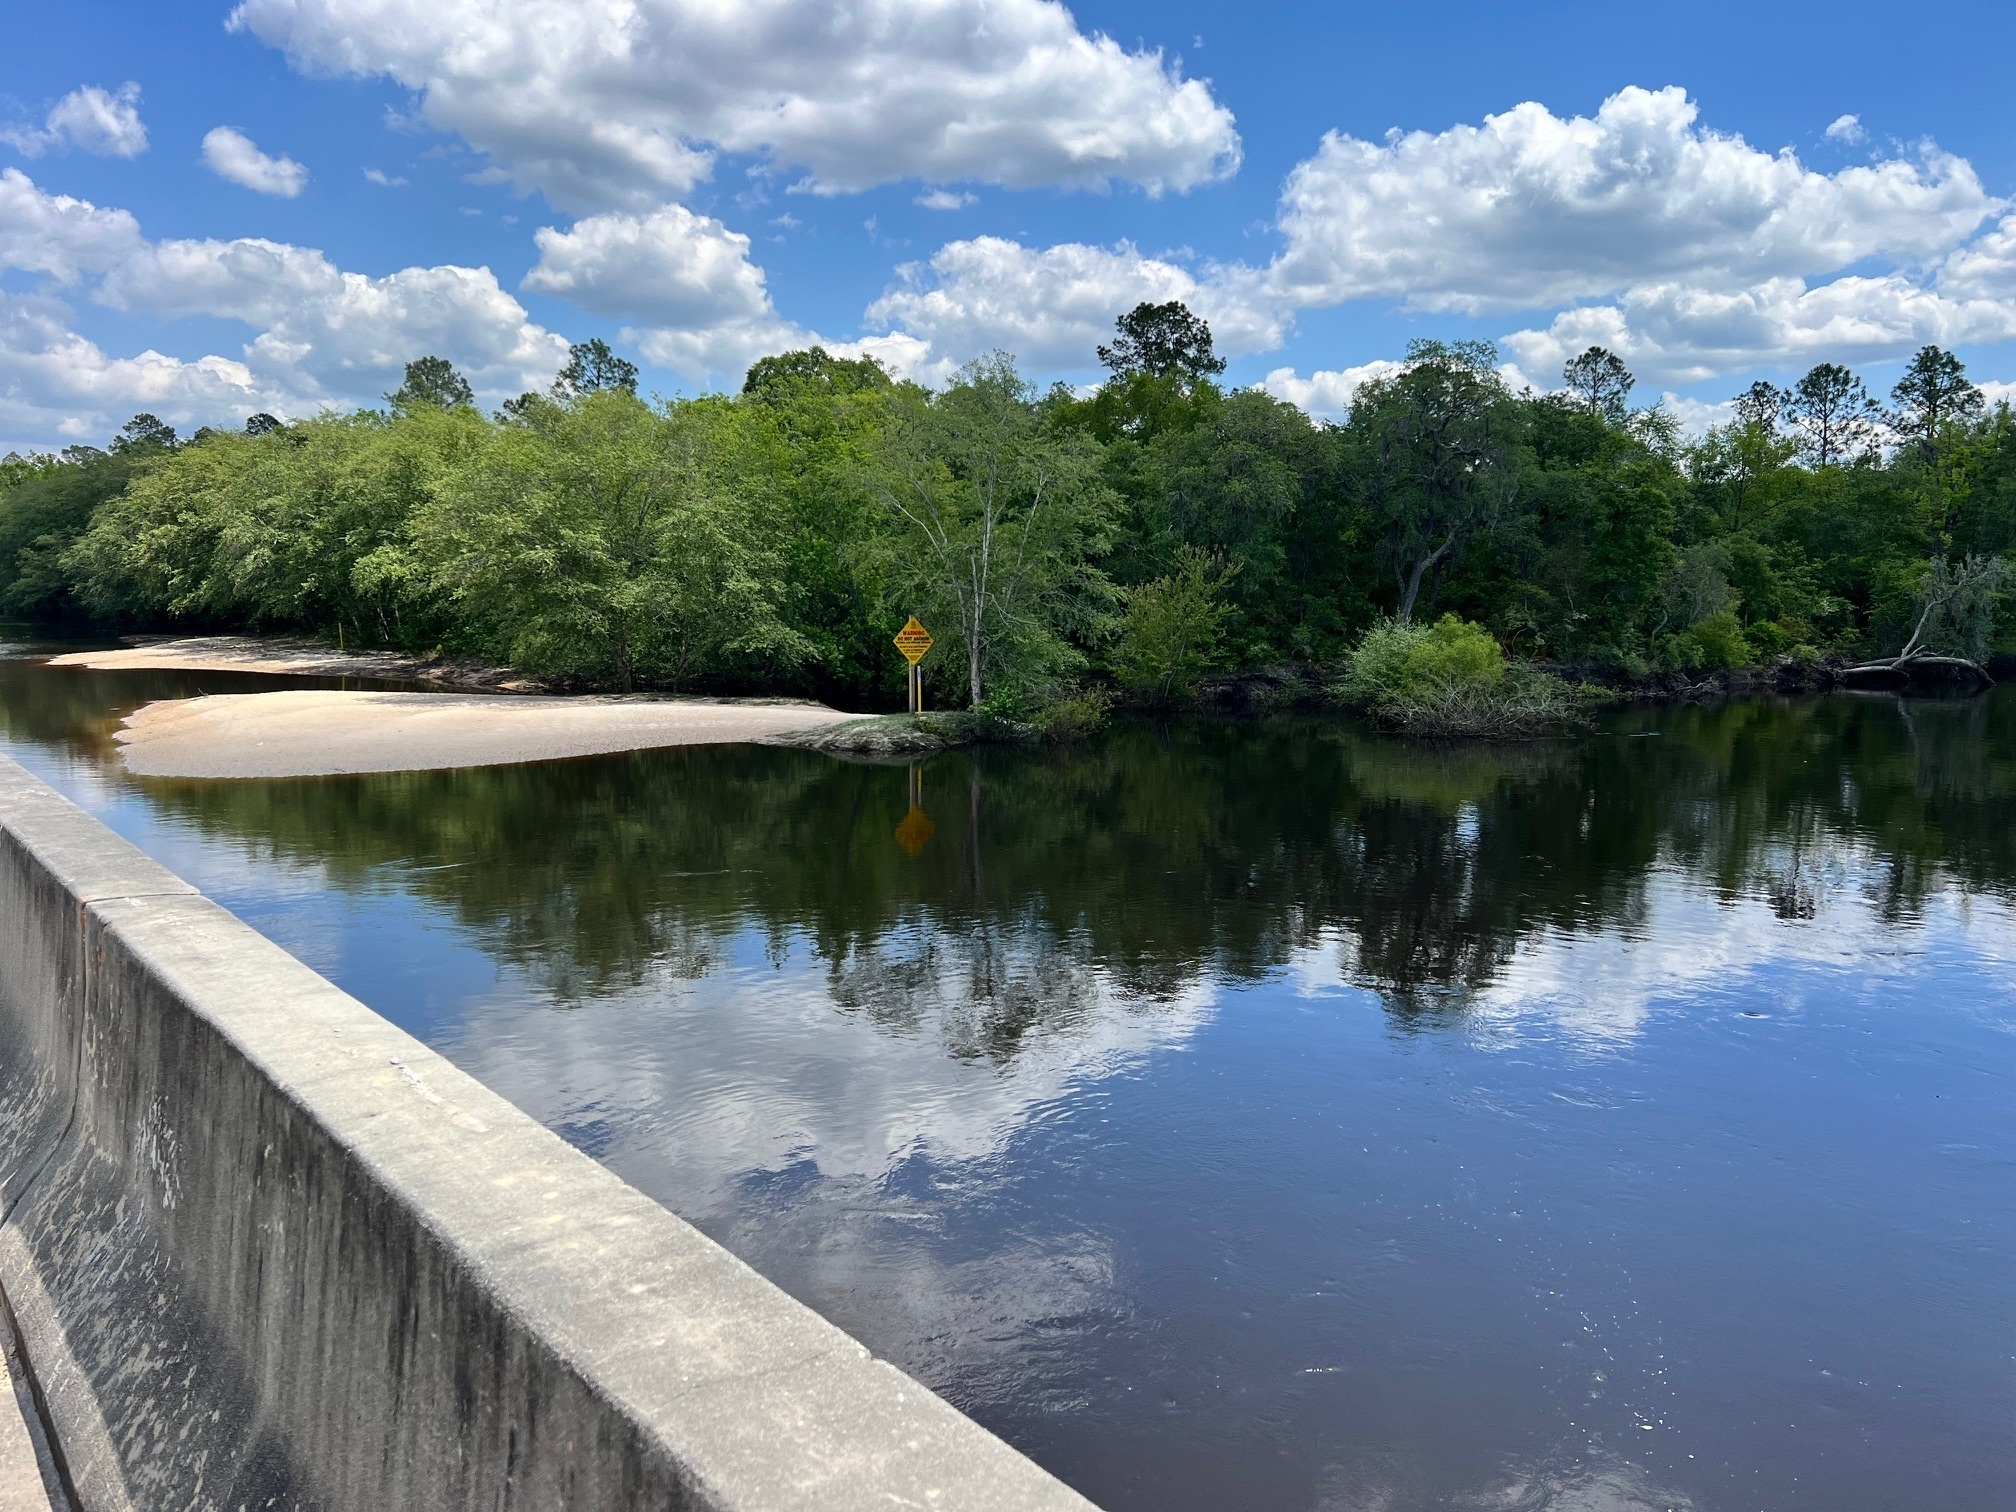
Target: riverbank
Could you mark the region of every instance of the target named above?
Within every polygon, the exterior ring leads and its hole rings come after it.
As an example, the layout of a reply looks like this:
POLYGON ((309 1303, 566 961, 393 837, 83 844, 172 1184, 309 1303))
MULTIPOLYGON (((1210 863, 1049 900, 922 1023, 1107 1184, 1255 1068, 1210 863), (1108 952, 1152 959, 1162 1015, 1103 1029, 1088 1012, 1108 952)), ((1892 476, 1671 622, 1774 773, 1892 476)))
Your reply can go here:
POLYGON ((131 714, 115 736, 126 769, 141 777, 266 778, 430 770, 497 765, 688 745, 770 741, 857 721, 859 717, 806 701, 301 690, 156 701, 131 714))
POLYGON ((347 677, 432 683, 446 688, 481 689, 520 693, 551 692, 548 682, 510 668, 478 660, 416 656, 392 650, 350 651, 299 637, 212 636, 139 640, 126 646, 62 654, 49 659, 49 665, 110 671, 145 670, 240 672, 323 677, 347 677))
MULTIPOLYGON (((1846 686, 1843 675, 1850 663, 1838 656, 1809 659, 1786 656, 1760 666, 1706 671, 1656 671, 1637 673, 1602 664, 1533 663, 1534 670, 1577 684, 1587 684, 1618 703, 1687 704, 1750 696, 1796 696, 1835 692, 1846 686)), ((1234 717, 1256 717, 1276 713, 1317 711, 1331 704, 1322 667, 1292 663, 1229 675, 1209 681, 1199 690, 1195 711, 1234 717)), ((2016 654, 1990 655, 1983 667, 1998 683, 2016 679, 2016 654)))

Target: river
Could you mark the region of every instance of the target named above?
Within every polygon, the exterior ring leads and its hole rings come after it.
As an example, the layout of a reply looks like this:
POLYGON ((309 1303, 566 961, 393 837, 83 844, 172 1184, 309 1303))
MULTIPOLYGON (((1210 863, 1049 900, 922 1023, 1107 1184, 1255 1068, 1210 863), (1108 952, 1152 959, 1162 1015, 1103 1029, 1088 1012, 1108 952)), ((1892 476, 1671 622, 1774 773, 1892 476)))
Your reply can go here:
POLYGON ((1617 712, 1579 739, 1471 750, 1412 746, 1340 720, 1125 725, 1079 748, 946 754, 912 770, 769 748, 704 748, 453 772, 225 783, 127 778, 107 742, 119 713, 153 697, 304 684, 239 676, 48 669, 24 641, 0 660, 0 747, 170 867, 1115 1512, 1768 1512, 2005 1511, 2016 1490, 2016 687, 1967 702, 1849 696, 1617 712))

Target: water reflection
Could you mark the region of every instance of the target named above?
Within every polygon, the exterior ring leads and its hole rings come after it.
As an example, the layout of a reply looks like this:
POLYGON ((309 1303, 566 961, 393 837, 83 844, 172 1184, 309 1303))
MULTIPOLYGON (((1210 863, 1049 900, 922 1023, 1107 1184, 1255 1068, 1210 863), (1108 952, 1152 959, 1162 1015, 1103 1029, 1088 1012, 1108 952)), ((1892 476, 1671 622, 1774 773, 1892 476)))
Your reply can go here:
POLYGON ((1399 1020, 1447 1015, 1507 976, 1527 942, 1546 937, 1643 932, 1648 884, 1666 868, 1722 899, 1761 898, 1785 921, 1817 920, 1850 882, 1887 923, 1910 923, 1945 885, 2009 898, 2016 869, 2016 700, 2003 695, 1953 706, 1850 699, 1683 710, 1603 739, 1498 749, 1411 748, 1341 726, 1136 728, 1060 757, 988 750, 939 758, 924 772, 766 749, 695 749, 517 767, 286 782, 145 782, 160 809, 257 852, 323 864, 346 884, 392 883, 437 902, 563 1001, 631 991, 658 975, 706 976, 742 932, 806 937, 829 969, 834 1002, 899 1028, 952 1013, 946 1049, 1005 1061, 1032 1035, 1080 1017, 1083 975, 1094 970, 1147 1000, 1181 994, 1204 980, 1263 978, 1321 942, 1341 943, 1351 978, 1379 989, 1399 1020), (925 943, 904 933, 920 918, 933 925, 925 943), (916 800, 928 781, 937 815, 916 800))
POLYGON ((1947 1508, 2006 1506, 2016 1480, 2003 1409, 2016 1390, 2007 1076, 2016 1063, 2016 689, 1956 704, 1852 698, 1629 713, 1589 739, 1493 749, 1407 747, 1338 723, 1139 725, 1067 752, 974 751, 904 768, 752 747, 336 780, 134 783, 99 765, 111 707, 183 682, 101 681, 0 664, 8 738, 101 774, 135 834, 286 937, 329 941, 316 964, 1116 1510, 1520 1508, 1543 1512, 1754 1506, 1856 1509, 1908 1504, 1934 1464, 1947 1508))

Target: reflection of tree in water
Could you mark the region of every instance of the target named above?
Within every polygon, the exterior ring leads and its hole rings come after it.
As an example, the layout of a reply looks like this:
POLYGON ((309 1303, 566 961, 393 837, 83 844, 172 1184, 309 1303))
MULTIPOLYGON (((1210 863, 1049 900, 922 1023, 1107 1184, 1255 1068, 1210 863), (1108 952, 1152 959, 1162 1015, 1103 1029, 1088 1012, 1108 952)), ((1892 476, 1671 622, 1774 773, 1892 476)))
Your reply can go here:
MULTIPOLYGON (((37 658, 0 658, 0 729, 9 739, 53 746, 82 757, 109 756, 121 715, 155 699, 324 687, 333 688, 362 686, 354 679, 313 679, 241 673, 114 671, 44 667, 37 658)), ((417 688, 421 685, 385 680, 370 684, 382 689, 417 688)), ((48 654, 73 648, 64 644, 47 648, 48 654)))
MULTIPOLYGON (((857 946, 831 964, 830 988, 835 1005, 846 1011, 862 1013, 883 1028, 902 1033, 935 1033, 953 1058, 1008 1065, 1031 1037, 1067 1033, 1116 1008, 1112 984, 1088 958, 1053 932, 1022 920, 979 918, 953 931, 926 917, 917 925, 857 946)), ((1155 1000, 1125 993, 1121 1011, 1151 1011, 1155 1000)))
POLYGON ((1329 936, 1347 937, 1356 978, 1381 989, 1402 1018, 1456 1010, 1536 933, 1640 929, 1655 868, 1678 867, 1727 898, 1765 898, 1788 921, 1817 917, 1852 876, 1886 919, 1907 923, 1940 885, 2011 893, 2016 860, 2016 693, 1958 705, 1847 698, 1627 713, 1607 732, 1576 741, 1480 749, 1424 749, 1335 724, 1129 726, 1081 749, 1037 753, 990 749, 933 760, 922 800, 935 829, 914 857, 892 837, 909 804, 907 772, 785 750, 702 748, 516 767, 297 782, 147 783, 164 807, 260 851, 325 864, 345 886, 401 885, 452 910, 485 943, 566 1000, 717 970, 733 937, 755 929, 779 956, 801 940, 827 962, 835 1001, 898 1033, 936 1029, 950 1054, 1007 1062, 1025 1045, 1123 997, 1148 1008, 1212 976, 1254 977, 1329 936))

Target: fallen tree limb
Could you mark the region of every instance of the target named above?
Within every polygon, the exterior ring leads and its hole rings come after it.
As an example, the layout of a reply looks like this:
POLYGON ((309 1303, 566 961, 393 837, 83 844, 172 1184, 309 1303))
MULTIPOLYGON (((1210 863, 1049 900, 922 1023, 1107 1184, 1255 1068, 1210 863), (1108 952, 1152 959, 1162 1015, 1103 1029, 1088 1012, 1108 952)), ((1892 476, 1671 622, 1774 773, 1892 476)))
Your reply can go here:
POLYGON ((1994 679, 1980 664, 1963 657, 1929 655, 1911 652, 1894 658, 1880 659, 1843 669, 1840 680, 1848 686, 1908 686, 1917 681, 1936 681, 1949 684, 1968 683, 1974 691, 1982 691, 1994 685, 1994 679))

